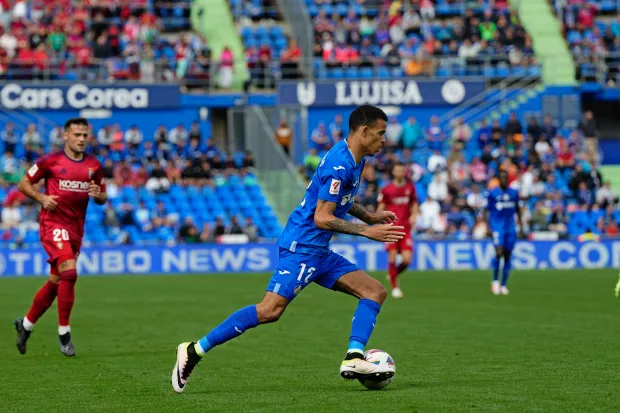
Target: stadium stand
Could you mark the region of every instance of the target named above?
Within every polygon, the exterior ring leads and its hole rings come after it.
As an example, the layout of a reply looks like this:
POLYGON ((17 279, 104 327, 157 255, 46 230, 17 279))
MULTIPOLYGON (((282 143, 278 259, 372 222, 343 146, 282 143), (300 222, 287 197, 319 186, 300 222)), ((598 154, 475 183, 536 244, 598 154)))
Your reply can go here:
MULTIPOLYGON (((161 126, 152 137, 144 136, 137 127, 122 131, 113 125, 101 129, 89 139, 87 151, 98 155, 103 165, 110 201, 105 208, 93 204, 88 208, 85 243, 104 244, 108 243, 141 244, 214 241, 218 235, 245 233, 252 239, 278 237, 281 228, 258 183, 251 153, 225 154, 215 147, 210 139, 203 139, 197 124, 188 129, 180 126, 168 131, 161 126)), ((4 199, 1 215, 2 227, 0 241, 18 246, 38 243, 37 207, 16 190, 15 185, 36 158, 46 151, 58 150, 63 136, 55 129, 47 140, 32 127, 32 135, 15 136, 10 124, 0 134, 3 154, 0 158, 0 198, 4 199)))
POLYGON ((618 81, 620 58, 620 19, 618 15, 618 3, 614 1, 598 0, 589 0, 581 2, 554 2, 555 9, 563 24, 564 35, 573 55, 577 69, 576 76, 578 80, 597 82, 610 82, 615 85, 618 81))
MULTIPOLYGON (((618 196, 598 170, 599 163, 598 148, 591 152, 593 142, 597 142, 595 120, 587 115, 577 129, 558 129, 549 117, 541 123, 535 117, 521 123, 513 113, 507 122, 484 125, 476 131, 457 121, 447 137, 439 127, 418 125, 412 118, 402 122, 394 117, 390 120, 386 133, 387 147, 384 153, 368 161, 357 201, 371 209, 375 208, 377 194, 381 187, 389 182, 391 166, 396 162, 403 162, 409 167, 409 176, 415 183, 420 204, 416 238, 433 238, 484 239, 487 235, 486 223, 480 218, 486 202, 485 193, 498 184, 495 177, 500 168, 509 170, 511 186, 519 190, 524 203, 524 221, 528 231, 554 231, 565 237, 577 237, 589 231, 597 235, 617 236, 620 223, 620 212, 617 208, 618 196)), ((327 128, 319 123, 310 138, 311 146, 300 169, 307 178, 314 172, 326 150, 340 138, 334 138, 333 130, 338 129, 338 136, 346 136, 346 127, 334 128, 336 121, 327 128)))
POLYGON ((12 7, 2 8, 0 40, 0 78, 8 80, 89 80, 126 80, 147 82, 174 81, 187 79, 190 84, 199 80, 209 81, 210 52, 205 39, 195 32, 172 36, 169 32, 189 29, 189 1, 156 3, 154 15, 150 3, 144 0, 134 2, 122 1, 118 4, 103 2, 38 1, 28 2, 18 0, 12 7))

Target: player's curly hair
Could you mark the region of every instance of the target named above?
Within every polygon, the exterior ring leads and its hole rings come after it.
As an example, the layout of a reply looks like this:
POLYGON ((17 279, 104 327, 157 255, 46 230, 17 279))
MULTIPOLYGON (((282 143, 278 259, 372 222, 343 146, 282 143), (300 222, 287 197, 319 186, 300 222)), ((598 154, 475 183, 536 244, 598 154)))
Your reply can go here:
POLYGON ((64 125, 64 130, 66 130, 66 131, 70 129, 72 125, 79 125, 88 127, 89 125, 88 120, 85 118, 80 117, 76 118, 72 118, 67 120, 64 125))
POLYGON ((349 118, 349 128, 350 132, 355 132, 359 127, 364 126, 370 126, 374 125, 377 120, 383 120, 387 122, 388 118, 384 111, 377 107, 370 105, 361 105, 356 108, 351 114, 349 118))

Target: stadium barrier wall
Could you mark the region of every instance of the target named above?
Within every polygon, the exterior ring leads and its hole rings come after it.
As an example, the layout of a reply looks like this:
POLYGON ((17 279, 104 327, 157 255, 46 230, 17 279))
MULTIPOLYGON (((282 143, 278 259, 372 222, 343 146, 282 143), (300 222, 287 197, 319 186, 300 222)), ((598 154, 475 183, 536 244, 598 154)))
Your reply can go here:
MULTIPOLYGON (((221 245, 217 244, 200 244, 169 247, 149 246, 88 247, 83 249, 78 262, 78 272, 82 275, 129 274, 135 275, 148 274, 270 272, 277 268, 278 258, 278 246, 270 244, 221 245)), ((620 267, 620 240, 607 240, 598 242, 555 241, 524 241, 517 244, 514 253, 514 269, 559 269, 620 267)), ((416 243, 412 270, 463 270, 488 269, 494 253, 493 245, 487 241, 429 241, 416 243)), ((0 277, 44 275, 48 272, 47 257, 43 249, 0 249, 0 277)), ((382 243, 334 243, 331 248, 366 270, 386 270, 387 260, 382 243)))

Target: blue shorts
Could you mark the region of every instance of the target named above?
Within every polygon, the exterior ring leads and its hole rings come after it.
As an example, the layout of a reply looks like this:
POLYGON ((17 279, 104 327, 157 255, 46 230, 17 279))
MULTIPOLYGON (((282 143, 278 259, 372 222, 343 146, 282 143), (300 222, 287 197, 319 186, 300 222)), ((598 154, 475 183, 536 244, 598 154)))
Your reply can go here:
POLYGON ((357 271, 359 268, 340 255, 331 251, 326 254, 318 255, 303 253, 295 253, 280 247, 279 254, 279 263, 267 287, 267 291, 275 293, 290 300, 294 299, 297 294, 307 286, 310 282, 314 282, 326 288, 331 289, 339 278, 344 275, 351 272, 357 271))
POLYGON ((494 247, 501 247, 507 251, 512 251, 514 248, 517 240, 517 236, 516 232, 501 230, 492 230, 493 242, 494 247))

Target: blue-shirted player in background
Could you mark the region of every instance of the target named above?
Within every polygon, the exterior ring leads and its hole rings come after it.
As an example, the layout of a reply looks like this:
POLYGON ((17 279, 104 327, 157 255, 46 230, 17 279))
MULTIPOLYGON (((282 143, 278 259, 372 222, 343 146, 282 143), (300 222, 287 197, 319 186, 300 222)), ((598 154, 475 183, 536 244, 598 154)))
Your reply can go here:
POLYGON ((387 293, 383 285, 347 260, 329 249, 329 242, 334 232, 357 235, 381 242, 396 242, 405 236, 404 227, 392 225, 397 216, 388 211, 372 214, 353 201, 359 187, 366 156, 375 156, 384 146, 387 116, 381 109, 366 105, 356 108, 351 114, 349 120, 350 133, 347 139, 338 143, 329 151, 321 162, 308 187, 304 199, 291 215, 277 243, 279 247, 279 263, 268 285, 266 293, 260 303, 243 308, 234 313, 199 341, 182 343, 177 348, 177 359, 172 374, 172 384, 175 391, 182 392, 194 368, 204 355, 216 346, 220 345, 261 324, 277 321, 297 294, 311 282, 355 296, 360 300, 354 315, 347 354, 340 368, 341 376, 347 379, 363 378, 369 375, 381 381, 390 377, 394 373, 363 359, 363 351, 375 326, 376 318, 387 293), (351 223, 343 219, 348 213, 369 225, 351 223))
POLYGON ((516 213, 518 219, 520 231, 522 230, 521 211, 518 191, 509 187, 509 177, 507 171, 501 170, 499 173, 499 186, 490 191, 487 198, 487 209, 489 216, 488 222, 493 241, 495 247, 496 255, 492 261, 493 275, 493 280, 491 286, 492 293, 496 295, 508 295, 509 291, 506 285, 510 274, 511 266, 511 256, 517 240, 517 229, 514 218, 516 213), (500 263, 503 257, 503 267, 501 283, 498 279, 499 275, 500 263))

